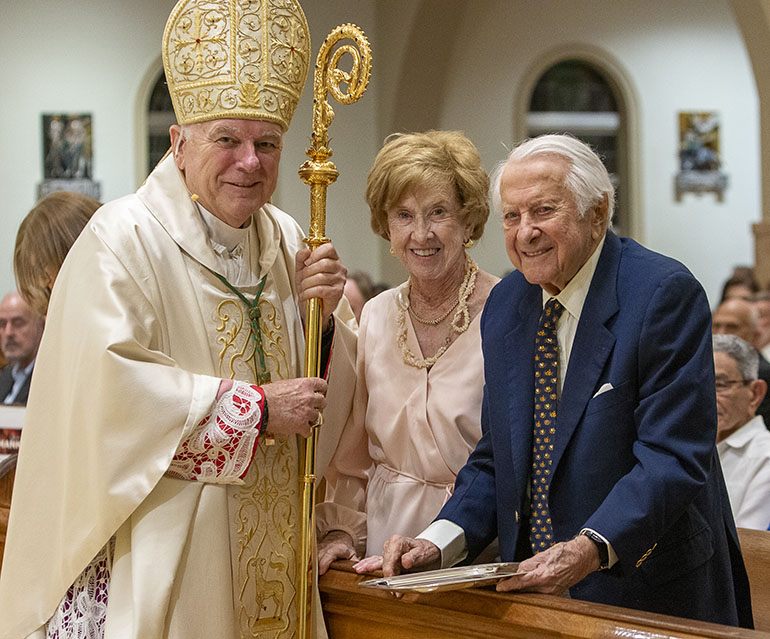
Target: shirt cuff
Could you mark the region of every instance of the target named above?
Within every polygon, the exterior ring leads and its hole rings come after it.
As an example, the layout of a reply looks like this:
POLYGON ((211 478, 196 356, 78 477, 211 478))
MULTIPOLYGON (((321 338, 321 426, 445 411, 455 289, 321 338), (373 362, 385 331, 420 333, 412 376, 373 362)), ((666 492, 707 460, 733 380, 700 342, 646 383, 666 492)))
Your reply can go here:
POLYGON ((591 528, 585 528, 582 530, 589 530, 597 536, 606 544, 608 552, 608 561, 607 568, 611 568, 614 564, 618 562, 618 557, 611 544, 602 534, 595 530, 591 528))
POLYGON ((417 539, 425 539, 435 544, 439 549, 441 553, 441 568, 445 568, 453 566, 465 559, 468 553, 466 543, 464 531, 461 527, 448 520, 437 520, 432 523, 421 533, 417 537, 417 539))

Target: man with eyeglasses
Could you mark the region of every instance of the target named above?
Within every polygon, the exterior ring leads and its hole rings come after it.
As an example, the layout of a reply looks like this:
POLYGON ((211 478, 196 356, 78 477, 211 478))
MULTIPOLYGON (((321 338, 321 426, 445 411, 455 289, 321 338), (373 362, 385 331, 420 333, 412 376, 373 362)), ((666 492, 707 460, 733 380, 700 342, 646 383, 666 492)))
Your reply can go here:
MULTIPOLYGON (((721 304, 714 312, 712 318, 712 334, 728 334, 737 336, 756 348, 759 348, 758 314, 753 302, 742 299, 729 299, 721 304)), ((759 353, 758 378, 770 384, 770 363, 759 353)), ((770 396, 766 396, 757 409, 757 413, 763 417, 766 424, 770 427, 770 396)))
POLYGON ((770 432, 766 429, 763 417, 755 413, 767 390, 767 383, 758 377, 758 354, 755 348, 738 336, 717 334, 713 336, 718 418, 717 445, 736 526, 746 528, 766 530, 770 522, 770 432))

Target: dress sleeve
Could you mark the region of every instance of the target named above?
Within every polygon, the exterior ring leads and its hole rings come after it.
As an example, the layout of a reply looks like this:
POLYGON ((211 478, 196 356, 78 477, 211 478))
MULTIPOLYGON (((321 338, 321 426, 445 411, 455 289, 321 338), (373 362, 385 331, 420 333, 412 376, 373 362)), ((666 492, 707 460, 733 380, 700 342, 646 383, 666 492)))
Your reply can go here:
POLYGON ((232 484, 242 484, 255 453, 260 433, 265 417, 265 396, 261 387, 242 382, 236 381, 230 390, 224 393, 214 404, 211 411, 184 436, 171 462, 167 475, 176 478, 209 483, 232 484))
POLYGON ((368 448, 369 443, 365 424, 368 399, 368 393, 365 372, 366 368, 365 355, 367 316, 366 307, 360 323, 356 361, 356 383, 351 413, 346 423, 337 448, 325 474, 326 484, 325 500, 316 507, 317 532, 319 539, 332 530, 340 530, 348 533, 354 541, 354 545, 359 556, 363 556, 366 548, 367 531, 366 518, 366 489, 373 465, 368 448))

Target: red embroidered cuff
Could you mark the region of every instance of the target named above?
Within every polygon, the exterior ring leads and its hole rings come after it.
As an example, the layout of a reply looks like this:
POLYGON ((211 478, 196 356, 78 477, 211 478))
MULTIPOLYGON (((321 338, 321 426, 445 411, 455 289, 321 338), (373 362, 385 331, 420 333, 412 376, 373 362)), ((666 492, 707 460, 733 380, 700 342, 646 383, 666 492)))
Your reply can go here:
POLYGON ((188 480, 212 483, 239 483, 245 476, 254 456, 265 414, 265 396, 261 387, 241 382, 235 382, 232 388, 221 396, 211 413, 202 420, 178 448, 167 473, 172 476, 188 480))

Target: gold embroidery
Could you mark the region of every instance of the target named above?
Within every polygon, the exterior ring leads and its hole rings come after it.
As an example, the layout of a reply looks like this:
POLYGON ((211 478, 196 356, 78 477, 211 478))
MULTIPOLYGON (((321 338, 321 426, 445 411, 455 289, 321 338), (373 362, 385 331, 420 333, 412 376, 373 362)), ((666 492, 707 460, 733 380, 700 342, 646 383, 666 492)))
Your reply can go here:
MULTIPOLYGON (((299 517, 298 445, 296 437, 276 436, 274 446, 258 445, 253 462, 242 486, 232 486, 228 491, 234 503, 230 510, 232 551, 235 577, 236 616, 239 636, 243 638, 291 639, 296 631, 295 593, 297 524, 299 517)), ((221 377, 236 378, 246 381, 258 381, 259 364, 251 324, 243 304, 237 300, 229 299, 219 303, 216 314, 217 341, 220 345, 219 369, 221 377)), ((259 301, 260 323, 267 373, 274 379, 286 379, 292 375, 286 348, 286 326, 281 313, 272 301, 263 297, 259 301)))
POLYGON ((283 328, 276 306, 269 300, 263 299, 259 301, 260 319, 265 360, 268 371, 260 376, 258 357, 250 323, 242 304, 235 299, 226 299, 219 304, 217 310, 217 332, 221 335, 216 339, 221 345, 219 356, 219 372, 221 376, 230 379, 238 378, 243 380, 243 373, 248 372, 247 378, 261 385, 269 382, 274 373, 280 380, 290 376, 288 358, 284 345, 283 328))

